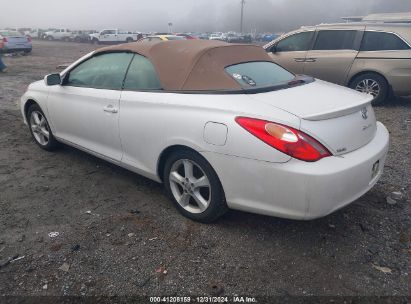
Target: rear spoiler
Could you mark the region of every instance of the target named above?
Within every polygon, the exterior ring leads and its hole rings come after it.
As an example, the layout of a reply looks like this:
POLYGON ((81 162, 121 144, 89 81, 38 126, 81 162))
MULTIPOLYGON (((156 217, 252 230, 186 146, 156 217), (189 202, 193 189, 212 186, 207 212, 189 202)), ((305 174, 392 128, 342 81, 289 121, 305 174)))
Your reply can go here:
POLYGON ((321 113, 302 117, 302 119, 310 121, 317 121, 335 118, 348 115, 356 112, 369 105, 371 102, 373 98, 371 95, 367 95, 369 96, 362 101, 363 102, 353 104, 349 104, 330 113, 331 112, 325 113, 321 113))

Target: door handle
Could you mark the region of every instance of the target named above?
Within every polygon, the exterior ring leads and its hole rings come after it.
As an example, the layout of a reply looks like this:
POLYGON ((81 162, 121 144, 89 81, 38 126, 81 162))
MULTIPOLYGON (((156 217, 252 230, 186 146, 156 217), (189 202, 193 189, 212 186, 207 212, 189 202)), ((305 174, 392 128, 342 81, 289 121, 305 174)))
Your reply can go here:
POLYGON ((118 109, 116 108, 112 105, 108 105, 104 107, 103 110, 104 112, 113 113, 118 113, 118 109))
POLYGON ((293 59, 297 62, 305 62, 305 58, 295 58, 293 59))
POLYGON ((307 62, 316 62, 317 60, 317 58, 308 58, 304 61, 307 62))

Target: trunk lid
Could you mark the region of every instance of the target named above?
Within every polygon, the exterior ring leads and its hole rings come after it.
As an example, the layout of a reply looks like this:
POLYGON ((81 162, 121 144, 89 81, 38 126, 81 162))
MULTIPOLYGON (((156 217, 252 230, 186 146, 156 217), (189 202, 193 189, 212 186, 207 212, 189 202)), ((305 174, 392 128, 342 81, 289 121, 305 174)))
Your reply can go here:
POLYGON ((7 37, 6 37, 10 46, 13 45, 13 46, 26 45, 28 42, 28 38, 25 36, 9 36, 7 37))
POLYGON ((301 119, 300 130, 315 138, 328 148, 333 155, 341 155, 358 149, 370 142, 374 137, 376 130, 376 120, 374 112, 371 106, 372 97, 343 87, 322 81, 316 80, 315 82, 288 89, 252 95, 250 97, 261 102, 281 109, 297 116, 301 119))

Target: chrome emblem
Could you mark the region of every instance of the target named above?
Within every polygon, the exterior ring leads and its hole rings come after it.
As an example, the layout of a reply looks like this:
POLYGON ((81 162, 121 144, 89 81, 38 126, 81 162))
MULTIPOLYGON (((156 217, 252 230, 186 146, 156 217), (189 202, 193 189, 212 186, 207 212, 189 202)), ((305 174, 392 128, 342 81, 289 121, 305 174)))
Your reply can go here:
POLYGON ((368 117, 368 111, 366 107, 365 107, 361 109, 361 114, 363 119, 366 120, 368 117))

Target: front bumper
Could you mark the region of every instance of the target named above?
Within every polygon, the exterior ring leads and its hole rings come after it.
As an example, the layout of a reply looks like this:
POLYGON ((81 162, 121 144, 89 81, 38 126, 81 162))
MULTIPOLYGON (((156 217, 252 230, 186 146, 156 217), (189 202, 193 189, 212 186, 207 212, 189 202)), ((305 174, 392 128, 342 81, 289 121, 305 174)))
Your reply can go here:
POLYGON ((354 201, 370 190, 381 177, 389 145, 389 134, 384 125, 378 122, 376 135, 372 141, 360 149, 341 156, 335 156, 322 159, 318 162, 310 163, 292 159, 286 163, 273 163, 224 155, 211 152, 202 152, 203 156, 209 161, 219 176, 225 192, 227 203, 230 208, 255 213, 294 219, 308 220, 325 216, 345 206, 354 201), (379 170, 373 173, 373 166, 379 160, 379 170))

